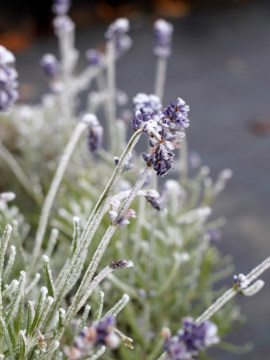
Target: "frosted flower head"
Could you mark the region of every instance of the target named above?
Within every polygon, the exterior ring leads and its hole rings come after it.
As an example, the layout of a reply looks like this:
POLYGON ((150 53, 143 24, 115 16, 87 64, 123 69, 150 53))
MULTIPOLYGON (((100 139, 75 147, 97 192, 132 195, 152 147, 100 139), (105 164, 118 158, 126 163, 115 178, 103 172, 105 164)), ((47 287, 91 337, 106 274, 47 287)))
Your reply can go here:
MULTIPOLYGON (((123 168, 123 172, 127 171, 133 168, 133 164, 131 164, 131 160, 132 156, 131 152, 129 152, 126 157, 125 160, 123 168)), ((114 157, 115 165, 117 166, 119 162, 119 157, 114 157)))
POLYGON ((44 72, 47 77, 51 79, 56 77, 59 73, 59 63, 55 56, 53 54, 49 54, 49 53, 43 56, 40 62, 40 65, 44 72))
POLYGON ((172 336, 174 337, 167 338, 165 341, 163 349, 167 352, 169 360, 187 360, 192 359, 192 355, 188 351, 184 342, 180 341, 178 336, 172 336))
POLYGON ((101 52, 95 49, 88 49, 85 54, 87 60, 89 64, 90 65, 97 66, 101 64, 103 56, 101 52))
POLYGON ((103 139, 103 129, 99 122, 97 118, 94 114, 87 114, 83 116, 82 121, 86 123, 87 124, 89 128, 88 141, 88 147, 91 152, 95 152, 97 150, 101 148, 103 139))
POLYGON ((219 339, 217 335, 217 326, 209 320, 206 320, 197 325, 193 320, 194 319, 188 317, 183 319, 183 328, 179 330, 175 336, 166 338, 164 345, 164 349, 168 355, 170 360, 176 360, 193 359, 193 357, 198 355, 200 351, 205 349, 219 342, 219 339))
POLYGON ((221 230, 218 228, 214 229, 211 229, 207 231, 207 236, 208 234, 210 244, 214 245, 218 243, 221 239, 221 234, 222 236, 221 230))
POLYGON ((146 200, 150 203, 153 208, 159 211, 163 211, 165 208, 163 199, 160 195, 156 190, 150 189, 152 190, 147 190, 145 196, 146 200))
POLYGON ((16 70, 12 66, 15 61, 14 55, 4 47, 0 45, 0 111, 7 111, 13 104, 18 98, 18 94, 17 87, 18 85, 17 80, 18 74, 16 70))
POLYGON ((182 322, 184 327, 180 330, 178 332, 179 339, 185 343, 188 350, 192 355, 197 355, 199 351, 211 346, 219 342, 219 339, 217 335, 217 326, 209 320, 206 320, 197 325, 192 318, 184 318, 182 322))
POLYGON ((160 100, 161 99, 157 96, 152 94, 148 95, 144 93, 138 93, 133 99, 133 106, 135 110, 139 110, 143 112, 147 112, 149 108, 150 109, 151 109, 154 114, 156 114, 160 111, 162 106, 160 100))
POLYGON ((116 327, 116 319, 112 316, 108 316, 103 320, 96 323, 89 327, 85 327, 80 333, 74 340, 73 347, 69 350, 68 355, 69 360, 75 360, 80 359, 85 356, 89 354, 91 350, 101 345, 104 345, 111 348, 116 348, 120 342, 119 338, 114 331, 116 327))
POLYGON ((121 226, 125 226, 129 224, 130 224, 129 218, 136 218, 136 214, 135 210, 131 209, 130 209, 126 211, 126 212, 122 217, 118 218, 118 212, 115 210, 113 210, 109 211, 109 216, 111 223, 112 224, 121 226))
POLYGON ((119 18, 112 23, 105 34, 105 37, 107 40, 114 41, 115 47, 116 50, 118 54, 120 54, 126 51, 130 48, 132 44, 132 40, 131 39, 127 34, 129 30, 129 20, 125 18, 119 18))
POLYGON ((162 19, 158 19, 154 24, 154 52, 156 56, 161 57, 168 58, 171 54, 171 44, 173 29, 173 25, 168 22, 162 19))
POLYGON ((186 105, 185 101, 179 97, 176 101, 175 103, 171 101, 169 105, 163 110, 163 116, 161 125, 166 128, 166 127, 170 129, 170 131, 179 131, 183 128, 187 128, 189 125, 188 113, 190 109, 188 105, 186 105))
POLYGON ((239 291, 241 291, 245 289, 249 286, 250 282, 249 281, 244 274, 241 273, 237 275, 234 275, 233 280, 233 289, 239 291))
POLYGON ((61 16, 57 16, 53 21, 54 30, 56 35, 59 36, 70 33, 74 31, 75 25, 73 21, 68 16, 64 15, 59 15, 61 16))
POLYGON ((69 10, 70 6, 71 5, 70 0, 54 0, 53 3, 52 8, 52 12, 56 15, 62 15, 66 14, 69 10))
POLYGON ((0 45, 0 64, 1 66, 13 64, 15 62, 15 58, 13 54, 8 50, 4 47, 0 45))
POLYGON ((107 32, 105 33, 105 37, 107 40, 111 40, 116 38, 120 35, 122 35, 128 32, 129 30, 129 20, 125 18, 119 18, 113 22, 108 28, 107 32))
POLYGON ((153 166, 153 167, 156 172, 158 176, 164 176, 168 174, 172 169, 173 167, 173 163, 174 153, 172 152, 173 148, 170 142, 160 142, 153 150, 151 154, 149 155, 143 153, 143 158, 146 162, 148 166, 153 166))

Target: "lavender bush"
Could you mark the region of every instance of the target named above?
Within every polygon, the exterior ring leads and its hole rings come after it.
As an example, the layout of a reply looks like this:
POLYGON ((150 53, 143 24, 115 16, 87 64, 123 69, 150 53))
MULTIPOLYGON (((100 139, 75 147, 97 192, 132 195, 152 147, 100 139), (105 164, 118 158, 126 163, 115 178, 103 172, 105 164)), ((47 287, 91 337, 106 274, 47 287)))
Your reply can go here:
POLYGON ((232 174, 230 170, 223 170, 214 182, 209 176, 209 168, 200 165, 200 157, 188 151, 186 137, 189 124, 189 106, 178 94, 167 106, 162 105, 167 62, 171 52, 172 25, 161 19, 154 24, 154 50, 157 60, 154 94, 136 94, 133 99, 133 114, 127 123, 128 112, 123 113, 122 119, 117 117, 117 107, 126 105, 127 95, 116 89, 115 63, 130 47, 132 42, 128 34, 129 24, 128 19, 119 19, 110 25, 106 34, 106 53, 90 48, 86 54, 88 65, 82 73, 75 76, 74 71, 79 54, 74 45, 74 24, 67 14, 71 3, 67 0, 54 1, 52 9, 56 16, 53 23, 59 41, 60 59, 51 54, 45 54, 40 63, 49 83, 50 91, 37 106, 12 105, 17 97, 17 74, 14 68, 14 57, 6 48, 0 47, 0 82, 1 138, 0 147, 1 169, 9 170, 0 180, 4 192, 0 192, 0 224, 1 230, 0 255, 0 358, 5 359, 148 359, 183 360, 203 356, 206 349, 219 343, 231 329, 233 323, 242 319, 239 311, 230 300, 239 293, 249 296, 257 293, 264 284, 258 277, 270 266, 270 257, 246 275, 234 275, 226 292, 217 289, 216 282, 232 273, 233 268, 229 257, 221 256, 215 245, 225 220, 210 218, 212 205, 232 174), (91 88, 91 82, 96 82, 99 91, 89 91, 87 107, 83 115, 78 114, 76 99, 81 92, 91 88), (107 121, 104 130, 96 114, 102 110, 107 121), (141 154, 134 150, 140 137, 146 151, 141 154), (127 142, 125 138, 129 127, 135 132, 127 142), (191 177, 190 167, 195 168, 191 177))

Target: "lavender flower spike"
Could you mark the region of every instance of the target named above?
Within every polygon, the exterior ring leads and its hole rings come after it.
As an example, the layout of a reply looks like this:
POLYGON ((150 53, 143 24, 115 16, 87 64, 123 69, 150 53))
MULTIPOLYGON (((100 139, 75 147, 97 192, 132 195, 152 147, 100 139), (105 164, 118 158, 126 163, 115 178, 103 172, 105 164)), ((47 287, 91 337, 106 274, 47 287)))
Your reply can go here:
POLYGON ((198 325, 196 325, 192 318, 183 318, 183 328, 179 330, 175 336, 171 337, 167 337, 164 344, 164 349, 167 353, 170 360, 184 360, 193 359, 193 357, 198 355, 200 351, 205 349, 219 342, 219 339, 217 335, 217 326, 212 322, 207 320, 198 325))
POLYGON ((129 30, 129 20, 125 18, 119 18, 110 25, 106 33, 105 34, 105 38, 110 41, 114 41, 115 47, 116 50, 118 54, 121 54, 126 51, 130 48, 132 44, 132 40, 131 39, 127 34, 129 30))
POLYGON ((233 280, 233 289, 239 291, 241 291, 245 289, 249 286, 250 283, 247 278, 244 274, 241 273, 237 275, 234 275, 233 280))
POLYGON ((18 74, 16 70, 11 66, 15 61, 14 55, 4 47, 0 45, 0 111, 7 111, 9 108, 18 98, 17 85, 18 87, 17 78, 18 74))
POLYGON ((104 345, 113 349, 119 346, 120 342, 120 338, 115 332, 116 322, 114 316, 107 316, 104 320, 94 324, 90 327, 85 327, 75 339, 73 346, 68 353, 68 358, 71 360, 77 360, 87 355, 90 355, 93 351, 93 349, 101 345, 104 345))
POLYGON ((103 129, 99 122, 97 118, 94 114, 87 114, 83 117, 82 121, 88 124, 89 128, 88 143, 88 147, 91 152, 95 152, 96 150, 100 149, 102 145, 103 135, 103 129))
POLYGON ((52 12, 56 15, 62 15, 66 14, 69 10, 71 3, 70 5, 70 0, 54 0, 52 7, 52 12))
POLYGON ((162 19, 158 19, 154 24, 154 51, 155 55, 159 57, 166 58, 170 56, 171 54, 171 44, 173 29, 173 25, 168 22, 162 19))
POLYGON ((90 65, 97 66, 101 64, 102 58, 103 56, 101 52, 97 50, 93 49, 88 49, 85 54, 87 60, 89 64, 90 65))
POLYGON ((165 208, 163 199, 157 191, 153 189, 149 189, 151 190, 146 190, 146 192, 145 196, 146 200, 150 203, 153 208, 159 211, 163 211, 165 208))
POLYGON ((58 76, 59 72, 59 63, 55 56, 52 54, 48 53, 43 56, 40 62, 40 65, 44 72, 46 76, 50 79, 52 79, 58 76))

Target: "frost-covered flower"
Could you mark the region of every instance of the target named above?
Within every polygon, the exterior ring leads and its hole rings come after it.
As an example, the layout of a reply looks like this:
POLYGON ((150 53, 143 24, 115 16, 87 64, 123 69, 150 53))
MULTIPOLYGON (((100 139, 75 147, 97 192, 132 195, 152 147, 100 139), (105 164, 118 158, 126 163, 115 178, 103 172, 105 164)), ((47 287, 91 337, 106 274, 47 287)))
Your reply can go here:
POLYGON ((114 332, 116 325, 116 319, 112 316, 107 316, 104 320, 96 323, 89 327, 85 327, 75 339, 73 346, 69 351, 68 356, 69 360, 75 360, 80 359, 84 356, 91 354, 92 349, 101 345, 104 345, 113 349, 119 346, 120 340, 119 336, 114 332))
POLYGON ((211 229, 207 231, 207 236, 208 234, 210 244, 214 245, 218 243, 220 241, 221 237, 222 234, 220 229, 218 228, 214 229, 211 229))
POLYGON ((163 199, 157 191, 153 189, 149 189, 151 190, 147 190, 145 196, 146 200, 150 203, 153 208, 159 211, 163 211, 165 207, 163 199))
POLYGON ((249 286, 250 282, 249 281, 244 274, 241 273, 237 275, 234 275, 233 280, 233 286, 234 290, 241 291, 245 289, 249 286))
POLYGON ((54 0, 53 3, 52 8, 52 12, 56 15, 62 15, 66 14, 69 10, 70 6, 71 5, 70 0, 54 0))
POLYGON ((0 45, 0 111, 7 111, 13 104, 18 98, 18 94, 17 87, 18 85, 17 80, 18 74, 16 70, 11 66, 15 63, 15 58, 13 54, 4 47, 0 45))
POLYGON ((174 155, 172 151, 178 147, 178 143, 184 138, 183 128, 188 127, 189 123, 187 116, 190 107, 184 103, 186 102, 179 97, 174 105, 172 101, 161 113, 160 108, 160 101, 158 97, 151 95, 147 95, 143 93, 139 93, 133 100, 135 115, 131 122, 132 126, 135 131, 141 129, 149 135, 149 144, 152 149, 152 154, 143 154, 143 159, 147 162, 148 166, 153 166, 158 175, 166 175, 173 166, 173 159, 174 155))
POLYGON ((156 56, 161 57, 168 58, 171 54, 171 44, 173 29, 173 25, 168 22, 162 19, 158 19, 154 24, 154 52, 156 56))
POLYGON ((217 327, 212 321, 206 320, 197 325, 192 318, 189 317, 182 320, 183 328, 178 331, 178 335, 179 339, 185 343, 188 351, 193 355, 197 355, 199 351, 211 346, 219 342, 219 339, 217 335, 217 327))
POLYGON ((43 56, 40 62, 40 65, 44 72, 47 77, 51 79, 56 77, 59 73, 59 62, 56 57, 52 54, 48 53, 43 56))
POLYGON ((103 129, 99 122, 97 118, 94 114, 86 114, 85 116, 84 114, 82 121, 86 123, 88 123, 87 124, 89 128, 88 141, 88 147, 91 152, 95 152, 96 150, 100 149, 102 145, 103 135, 103 129))
POLYGON ((149 108, 150 109, 151 109, 154 114, 156 114, 160 111, 162 106, 160 100, 161 99, 157 96, 152 94, 148 95, 144 93, 138 93, 133 99, 133 106, 135 110, 139 110, 143 112, 147 112, 149 108))
MULTIPOLYGON (((126 157, 125 160, 123 168, 123 172, 127 171, 133 168, 133 164, 131 164, 132 153, 130 152, 129 152, 126 157)), ((114 157, 114 161, 116 166, 118 165, 120 159, 118 158, 120 157, 114 157)))
POLYGON ((188 105, 186 105, 185 101, 179 97, 176 101, 175 103, 171 101, 169 105, 163 110, 162 124, 161 124, 164 128, 168 127, 170 131, 180 131, 183 127, 186 128, 190 125, 189 124, 188 113, 190 109, 188 105))
POLYGON ((116 20, 109 26, 109 27, 105 34, 105 38, 108 40, 113 40, 114 42, 116 51, 120 54, 126 51, 130 48, 132 44, 132 40, 131 39, 127 34, 129 30, 129 20, 125 18, 120 18, 116 20))
POLYGON ((85 54, 87 60, 89 64, 89 65, 93 65, 96 66, 100 65, 103 57, 103 54, 99 51, 95 49, 88 49, 85 54))
POLYGON ((146 162, 148 166, 153 166, 154 170, 156 171, 157 175, 163 176, 167 175, 169 171, 173 168, 173 159, 175 155, 172 151, 174 148, 172 144, 168 141, 164 142, 161 142, 154 148, 152 153, 149 155, 145 153, 143 153, 143 158, 146 162))
POLYGON ((73 21, 68 16, 64 15, 58 15, 53 21, 54 30, 56 35, 59 36, 70 33, 73 31, 74 31, 75 25, 73 21))
POLYGON ((197 356, 200 351, 215 344, 219 342, 219 339, 217 335, 217 326, 209 320, 204 321, 198 325, 194 322, 192 318, 183 318, 183 328, 179 330, 175 336, 166 338, 164 345, 164 349, 168 355, 170 360, 180 360, 193 359, 193 356, 197 356))
POLYGON ((124 215, 120 218, 118 218, 119 214, 118 215, 118 210, 120 205, 120 201, 116 198, 111 201, 110 206, 109 216, 111 223, 112 224, 122 226, 128 225, 130 223, 129 219, 132 218, 136 218, 136 214, 135 210, 131 209, 127 210, 124 215))

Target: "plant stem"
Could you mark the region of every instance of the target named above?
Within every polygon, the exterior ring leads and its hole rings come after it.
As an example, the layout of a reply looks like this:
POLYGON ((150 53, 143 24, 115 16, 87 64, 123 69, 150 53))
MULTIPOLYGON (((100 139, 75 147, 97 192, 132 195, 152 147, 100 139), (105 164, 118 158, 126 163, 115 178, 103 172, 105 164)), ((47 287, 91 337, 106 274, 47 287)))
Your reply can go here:
POLYGON ((110 152, 115 155, 115 133, 114 129, 115 129, 116 116, 115 93, 115 46, 113 40, 109 40, 106 45, 106 49, 108 60, 107 68, 108 88, 108 93, 107 108, 108 106, 107 115, 108 141, 110 152))
POLYGON ((155 85, 154 92, 160 99, 162 103, 163 97, 164 92, 166 75, 167 65, 167 59, 162 57, 158 57, 156 67, 156 72, 155 85))

